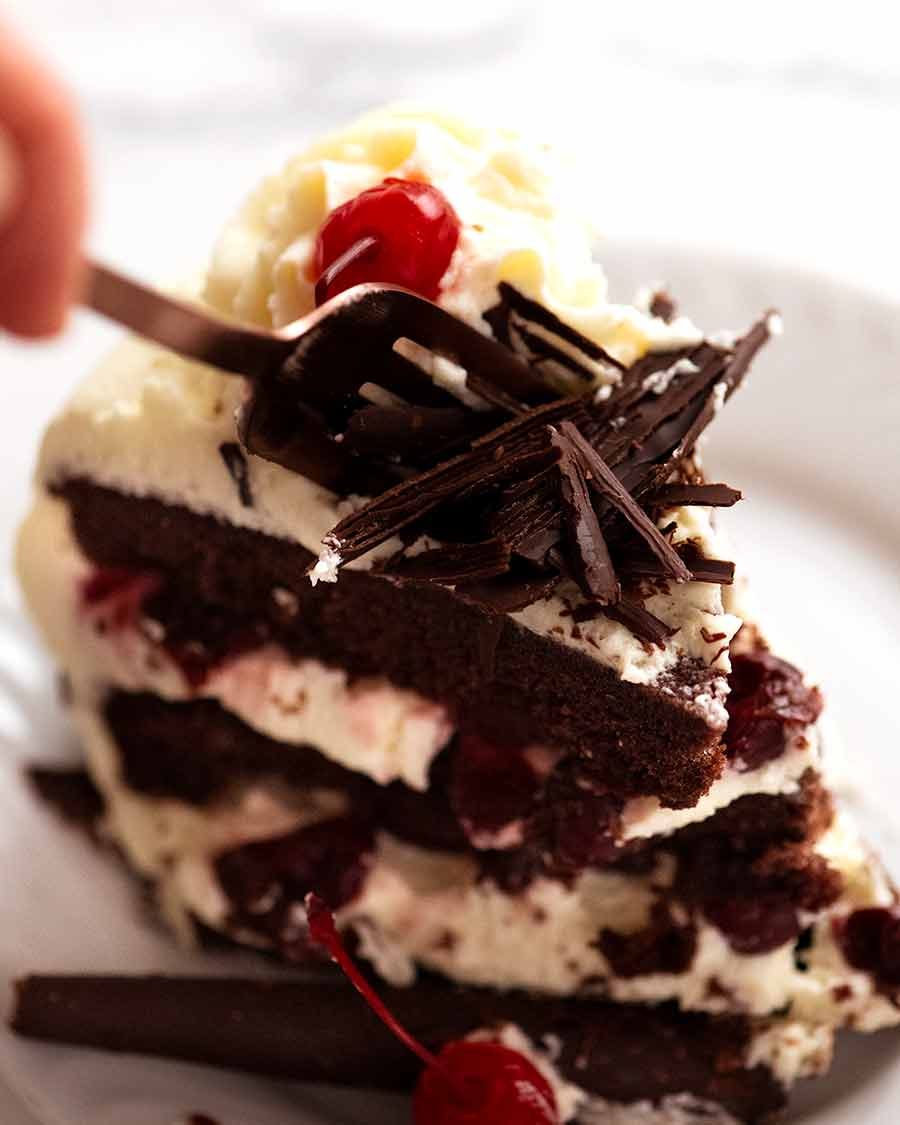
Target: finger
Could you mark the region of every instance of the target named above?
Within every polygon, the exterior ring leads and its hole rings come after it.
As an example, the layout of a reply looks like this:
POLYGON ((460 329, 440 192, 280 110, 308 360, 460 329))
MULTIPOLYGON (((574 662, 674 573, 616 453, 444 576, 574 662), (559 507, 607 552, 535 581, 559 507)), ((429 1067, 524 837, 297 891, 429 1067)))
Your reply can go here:
POLYGON ((72 103, 56 79, 35 60, 18 39, 0 26, 0 123, 10 140, 17 164, 16 193, 0 231, 0 327, 23 335, 43 336, 60 330, 77 284, 86 200, 84 160, 72 103))

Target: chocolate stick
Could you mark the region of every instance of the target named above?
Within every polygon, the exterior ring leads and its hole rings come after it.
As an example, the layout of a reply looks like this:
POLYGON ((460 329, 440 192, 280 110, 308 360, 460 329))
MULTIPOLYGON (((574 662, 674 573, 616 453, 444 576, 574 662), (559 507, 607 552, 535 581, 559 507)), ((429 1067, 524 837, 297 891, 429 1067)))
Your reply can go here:
MULTIPOLYGON (((421 1064, 381 1023, 338 974, 327 966, 276 979, 41 975, 17 981, 12 1028, 22 1035, 47 1041, 173 1058, 284 1078, 376 1089, 408 1089, 415 1083, 421 1064)), ((559 1038, 561 1050, 557 1065, 564 1076, 603 1098, 624 1102, 688 1093, 714 1100, 743 1120, 760 1120, 784 1104, 784 1091, 768 1069, 759 1065, 749 1070, 742 1062, 753 1030, 747 1019, 634 1005, 614 1005, 597 998, 564 998, 454 986, 426 976, 410 989, 379 986, 379 992, 405 1026, 431 1048, 501 1022, 517 1023, 535 1042, 548 1033, 559 1038)))

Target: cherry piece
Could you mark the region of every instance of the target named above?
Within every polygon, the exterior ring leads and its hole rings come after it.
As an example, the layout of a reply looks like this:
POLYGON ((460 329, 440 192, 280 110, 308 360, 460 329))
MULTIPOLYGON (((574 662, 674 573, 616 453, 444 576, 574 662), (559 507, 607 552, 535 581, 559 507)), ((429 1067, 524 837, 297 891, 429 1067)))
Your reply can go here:
POLYGON ((80 594, 83 607, 102 616, 106 628, 124 629, 135 624, 140 614, 144 601, 159 589, 161 582, 158 576, 122 568, 96 568, 81 583, 80 594))
MULTIPOLYGON (((451 804, 469 840, 477 847, 514 823, 527 817, 531 811, 540 781, 522 750, 499 747, 477 736, 462 735, 453 761, 450 794, 451 804)), ((497 846, 490 842, 486 846, 497 846)))
POLYGON ((548 1082, 522 1054, 497 1042, 461 1040, 448 1043, 437 1056, 441 1066, 425 1069, 414 1095, 413 1106, 415 1125, 557 1125, 559 1119, 554 1095, 548 1082), (454 1086, 448 1086, 447 1073, 457 1078, 454 1086), (466 1093, 463 1101, 459 1096, 460 1086, 466 1093))
POLYGON ((889 991, 896 990, 900 985, 900 917, 895 910, 878 907, 858 909, 845 919, 835 923, 835 931, 846 958, 852 967, 874 974, 879 985, 889 991))
POLYGON ((365 191, 332 211, 319 230, 314 251, 313 269, 319 282, 316 287, 317 304, 357 284, 375 282, 398 285, 431 299, 435 299, 459 239, 461 222, 451 205, 439 190, 428 184, 388 177, 382 184, 365 191))
POLYGON ((282 836, 252 841, 219 854, 215 861, 216 876, 231 906, 231 918, 244 929, 264 935, 274 942, 286 958, 303 961, 309 954, 308 944, 294 921, 294 911, 313 887, 318 888, 337 909, 360 894, 368 872, 373 843, 369 826, 348 815, 308 825, 282 836))
POLYGON ((495 1042, 462 1040, 447 1043, 436 1056, 415 1039, 394 1017, 349 956, 337 931, 332 913, 320 898, 310 893, 305 900, 311 940, 326 949, 373 1011, 396 1036, 426 1064, 413 1099, 415 1125, 560 1125, 554 1094, 548 1082, 523 1054, 495 1042))
POLYGON ((785 898, 776 895, 768 896, 762 894, 753 898, 725 897, 709 900, 702 904, 703 913, 712 924, 724 934, 730 946, 735 952, 746 955, 757 955, 772 951, 797 937, 802 929, 801 921, 793 904, 785 898))
POLYGON ((724 737, 729 758, 741 762, 746 769, 753 769, 779 756, 783 751, 790 734, 815 721, 822 710, 822 698, 817 689, 806 685, 798 669, 764 650, 733 656, 730 692, 726 704, 730 720, 724 737))

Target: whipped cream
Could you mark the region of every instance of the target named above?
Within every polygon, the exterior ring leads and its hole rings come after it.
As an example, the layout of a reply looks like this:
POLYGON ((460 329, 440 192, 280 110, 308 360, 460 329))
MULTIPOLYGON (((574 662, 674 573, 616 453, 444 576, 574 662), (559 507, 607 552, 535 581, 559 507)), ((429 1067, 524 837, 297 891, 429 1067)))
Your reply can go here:
MULTIPOLYGON (((476 127, 447 115, 411 106, 399 106, 370 113, 348 127, 315 143, 256 189, 225 228, 210 263, 203 297, 212 307, 242 320, 266 326, 284 326, 314 308, 313 282, 309 269, 317 232, 330 211, 388 177, 431 181, 448 199, 462 222, 461 239, 444 281, 439 304, 488 333, 483 313, 498 301, 498 283, 508 281, 627 364, 653 348, 667 350, 699 342, 701 333, 684 317, 669 324, 632 305, 611 303, 604 269, 592 259, 594 228, 578 183, 560 156, 544 145, 533 145, 507 130, 476 127)), ((615 378, 614 372, 598 367, 595 373, 599 384, 615 378)))

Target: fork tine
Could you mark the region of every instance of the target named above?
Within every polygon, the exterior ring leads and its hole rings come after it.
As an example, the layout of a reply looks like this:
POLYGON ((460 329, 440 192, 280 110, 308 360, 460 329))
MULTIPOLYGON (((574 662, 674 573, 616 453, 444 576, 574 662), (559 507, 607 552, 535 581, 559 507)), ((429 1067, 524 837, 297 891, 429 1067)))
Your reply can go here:
MULTIPOLYGON (((354 391, 364 381, 378 382, 372 369, 384 364, 396 341, 404 337, 453 362, 516 403, 537 404, 556 398, 555 392, 509 349, 432 303, 405 290, 388 286, 359 285, 338 295, 300 323, 305 329, 299 337, 294 331, 294 350, 282 368, 285 379, 304 381, 304 397, 323 395, 325 402, 354 391), (328 386, 314 377, 318 372, 327 373, 328 386)), ((291 333, 291 325, 283 333, 291 333)))

